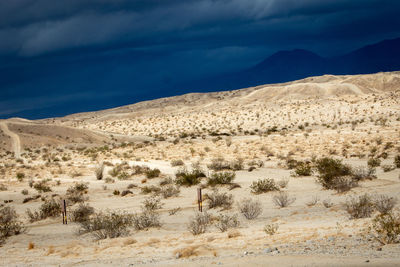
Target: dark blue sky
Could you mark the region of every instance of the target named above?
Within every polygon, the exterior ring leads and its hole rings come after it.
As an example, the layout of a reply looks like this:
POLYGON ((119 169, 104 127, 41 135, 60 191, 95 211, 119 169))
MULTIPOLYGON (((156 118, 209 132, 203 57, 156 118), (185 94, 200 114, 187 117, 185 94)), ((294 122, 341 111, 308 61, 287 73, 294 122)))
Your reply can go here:
POLYGON ((392 38, 400 37, 400 1, 378 0, 189 0, 182 1, 174 0, 71 0, 65 1, 43 0, 14 0, 0 2, 0 118, 15 116, 34 118, 58 116, 70 113, 107 108, 160 97, 190 92, 190 82, 208 77, 251 67, 275 52, 281 50, 299 48, 310 50, 324 56, 332 56, 342 54, 370 43, 392 38))

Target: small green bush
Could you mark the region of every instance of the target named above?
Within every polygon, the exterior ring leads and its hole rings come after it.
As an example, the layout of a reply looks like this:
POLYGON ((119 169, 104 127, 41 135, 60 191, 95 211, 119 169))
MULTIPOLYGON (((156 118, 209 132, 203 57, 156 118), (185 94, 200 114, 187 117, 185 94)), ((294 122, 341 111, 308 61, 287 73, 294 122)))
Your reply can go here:
POLYGON ((236 175, 235 172, 215 172, 210 175, 212 176, 208 178, 208 185, 214 186, 218 185, 231 184, 235 178, 236 175))
POLYGON ((7 206, 5 207, 0 208, 0 244, 8 237, 15 235, 17 235, 25 231, 26 229, 23 225, 21 221, 18 220, 18 216, 14 208, 12 207, 7 206))
POLYGON ((72 210, 71 215, 71 220, 75 222, 82 222, 88 220, 91 215, 94 214, 94 208, 90 206, 87 204, 80 203, 79 206, 72 210))
POLYGON ((153 178, 159 177, 159 176, 161 172, 159 169, 150 169, 146 171, 145 174, 146 174, 146 178, 150 179, 153 178))
POLYGON ((39 211, 32 212, 28 209, 26 212, 29 218, 30 218, 30 222, 33 222, 45 219, 51 217, 56 217, 60 215, 61 213, 61 206, 59 202, 52 198, 53 199, 47 200, 40 206, 39 211))
POLYGON ((186 169, 180 169, 176 174, 176 178, 175 183, 179 185, 186 186, 191 186, 199 184, 202 178, 207 176, 200 170, 196 169, 191 171, 187 171, 186 169))
POLYGON ((50 187, 47 183, 47 180, 42 180, 39 182, 33 183, 33 188, 37 190, 39 193, 46 192, 50 192, 52 191, 50 187))
MULTIPOLYGON (((344 165, 341 161, 337 159, 327 158, 323 158, 316 161, 316 166, 318 173, 319 171, 319 175, 316 180, 326 189, 337 189, 338 185, 338 178, 344 176, 348 176, 352 174, 350 166, 344 165)), ((339 181, 339 185, 340 183, 342 181, 339 181)))
POLYGON ((400 168, 400 155, 396 155, 394 159, 394 165, 397 167, 395 168, 400 168))
POLYGON ((377 158, 370 158, 367 163, 368 166, 372 168, 380 166, 381 162, 381 160, 377 158))
POLYGON ((278 187, 273 179, 270 179, 266 178, 266 179, 255 181, 254 181, 250 187, 251 188, 251 192, 255 194, 259 194, 268 192, 273 191, 279 191, 279 187, 278 187))
POLYGON ((172 160, 171 162, 171 166, 174 167, 179 166, 183 166, 184 164, 184 162, 180 159, 176 159, 178 160, 172 160))
POLYGON ((311 164, 304 162, 299 162, 295 167, 294 174, 295 172, 295 176, 311 176, 312 174, 312 168, 311 164))

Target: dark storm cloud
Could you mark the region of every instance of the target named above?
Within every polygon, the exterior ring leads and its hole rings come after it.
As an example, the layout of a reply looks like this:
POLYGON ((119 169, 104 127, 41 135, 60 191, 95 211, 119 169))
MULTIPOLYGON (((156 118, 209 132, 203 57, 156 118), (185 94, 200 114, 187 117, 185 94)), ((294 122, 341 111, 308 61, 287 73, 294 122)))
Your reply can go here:
POLYGON ((333 38, 344 35, 348 32, 355 33, 351 29, 362 30, 364 35, 376 35, 376 24, 384 24, 389 21, 384 29, 378 26, 379 34, 398 32, 399 26, 396 12, 399 11, 400 1, 355 0, 351 1, 337 0, 308 0, 304 1, 292 0, 209 0, 178 1, 174 0, 147 0, 135 1, 113 0, 73 0, 65 1, 43 0, 14 0, 0 2, 0 54, 12 53, 23 56, 31 56, 81 47, 111 47, 126 46, 140 48, 157 45, 167 45, 178 50, 180 45, 220 47, 235 45, 260 45, 266 42, 277 43, 287 40, 302 42, 305 36, 311 40, 316 39, 321 35, 327 35, 333 38), (362 20, 362 27, 356 24, 362 20), (372 31, 368 32, 369 27, 372 31))

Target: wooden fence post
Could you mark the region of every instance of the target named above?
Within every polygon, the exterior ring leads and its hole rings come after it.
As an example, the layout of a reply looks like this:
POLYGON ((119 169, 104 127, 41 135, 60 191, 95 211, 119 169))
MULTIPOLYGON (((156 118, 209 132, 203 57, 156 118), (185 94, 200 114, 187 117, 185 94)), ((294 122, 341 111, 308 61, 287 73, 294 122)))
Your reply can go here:
POLYGON ((202 189, 200 188, 199 187, 197 191, 198 197, 198 208, 201 213, 202 211, 202 189))
POLYGON ((66 199, 62 200, 61 206, 63 219, 63 224, 67 224, 67 211, 66 204, 66 200, 64 200, 66 199))

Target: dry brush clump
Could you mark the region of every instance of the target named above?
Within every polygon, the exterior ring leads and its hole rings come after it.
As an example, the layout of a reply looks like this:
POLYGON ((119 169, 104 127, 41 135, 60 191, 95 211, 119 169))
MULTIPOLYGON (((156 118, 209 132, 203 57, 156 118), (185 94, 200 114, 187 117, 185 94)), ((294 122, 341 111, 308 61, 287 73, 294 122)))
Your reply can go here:
POLYGON ((221 192, 221 193, 216 189, 215 189, 209 194, 205 194, 204 198, 208 201, 208 205, 209 209, 211 209, 221 207, 224 209, 230 209, 233 203, 234 203, 233 196, 232 194, 228 194, 224 192, 221 192))
POLYGON ((1 208, 0 209, 0 244, 4 242, 6 238, 15 235, 17 235, 24 232, 26 229, 23 225, 21 221, 18 220, 18 216, 14 208, 12 207, 6 206, 1 208))
POLYGON ((89 204, 80 203, 77 207, 70 212, 71 214, 70 216, 72 221, 77 222, 82 222, 88 220, 91 215, 94 214, 94 208, 88 205, 89 204))
POLYGON ((125 236, 129 234, 129 227, 133 225, 133 214, 121 213, 106 211, 108 212, 103 212, 95 213, 90 217, 86 220, 79 222, 80 228, 78 233, 83 234, 89 233, 97 239, 114 238, 122 236, 125 236))
POLYGON ((45 202, 40 206, 39 211, 37 211, 31 212, 28 208, 26 212, 30 220, 30 222, 34 222, 36 221, 43 220, 50 217, 56 217, 60 215, 61 213, 61 206, 60 202, 55 200, 56 199, 51 198, 50 200, 45 200, 45 202))
POLYGON ((390 213, 380 214, 375 217, 372 222, 372 228, 376 234, 376 239, 383 244, 400 243, 400 214, 397 212, 388 212, 390 213))
POLYGON ((288 193, 284 192, 280 192, 276 195, 274 195, 272 199, 274 204, 279 207, 282 208, 286 207, 295 202, 296 198, 294 197, 289 197, 288 193))
POLYGON ((169 185, 162 187, 160 193, 165 199, 167 198, 179 196, 180 192, 180 190, 179 186, 169 185))
POLYGON ((278 224, 276 224, 270 223, 272 224, 268 224, 264 226, 264 229, 263 229, 266 234, 270 235, 270 236, 275 234, 279 228, 278 224))
POLYGON ((375 197, 373 201, 374 201, 374 206, 376 210, 382 214, 385 214, 390 213, 397 203, 397 199, 396 198, 387 196, 382 194, 375 197))
POLYGON ((237 214, 231 215, 220 214, 217 218, 217 221, 215 225, 221 232, 224 232, 231 228, 235 228, 239 227, 240 223, 238 219, 238 218, 237 214))
POLYGON ((374 211, 374 205, 373 200, 371 196, 367 194, 366 194, 356 197, 352 197, 348 199, 347 200, 344 205, 346 210, 349 214, 351 219, 355 219, 362 218, 370 217, 371 215, 374 211))
POLYGON ((247 198, 248 199, 243 199, 242 201, 238 203, 238 206, 239 210, 244 217, 249 220, 251 220, 255 219, 260 215, 262 214, 262 207, 261 202, 247 198))
POLYGON ((66 196, 67 201, 72 204, 83 202, 89 200, 87 199, 89 198, 84 195, 86 194, 88 189, 88 185, 86 183, 80 182, 81 183, 76 183, 72 186, 67 189, 66 196))
POLYGON ((266 178, 266 179, 261 180, 261 179, 257 181, 253 181, 252 185, 249 187, 251 188, 251 192, 255 194, 259 194, 268 192, 273 191, 279 191, 279 188, 275 182, 275 180, 266 178))
POLYGON ((196 214, 192 217, 191 217, 187 226, 188 230, 194 235, 198 235, 206 232, 206 231, 208 227, 211 223, 211 216, 206 212, 196 212, 196 214))

